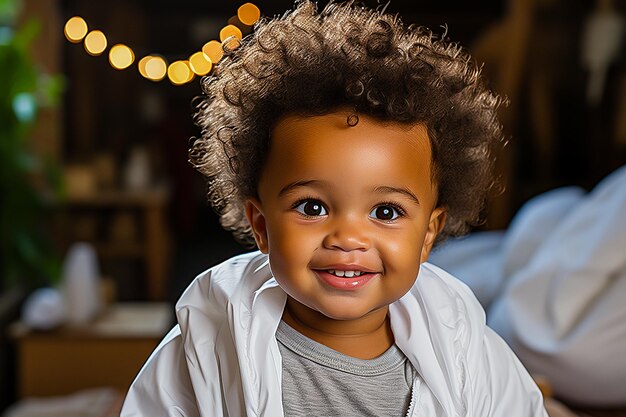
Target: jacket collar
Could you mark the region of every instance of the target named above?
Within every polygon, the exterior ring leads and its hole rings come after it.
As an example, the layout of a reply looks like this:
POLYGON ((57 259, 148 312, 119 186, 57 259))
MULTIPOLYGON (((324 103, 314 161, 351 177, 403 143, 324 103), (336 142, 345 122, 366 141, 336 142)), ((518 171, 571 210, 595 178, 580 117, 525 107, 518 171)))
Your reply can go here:
MULTIPOLYGON (((213 270, 210 287, 200 284, 210 278, 202 275, 177 304, 177 310, 191 311, 204 316, 203 326, 186 326, 179 321, 184 339, 201 340, 197 333, 205 333, 210 326, 217 339, 213 344, 205 338, 204 344, 186 343, 185 350, 194 349, 193 355, 187 352, 187 358, 200 358, 215 354, 219 363, 220 383, 207 383, 211 378, 205 377, 192 380, 196 392, 213 391, 212 396, 224 395, 225 405, 230 415, 246 414, 252 416, 266 415, 283 416, 281 387, 282 375, 282 363, 275 332, 281 319, 287 296, 273 278, 266 255, 252 253, 238 258, 245 267, 243 271, 236 271, 231 264, 213 270), (225 391, 224 382, 235 385, 225 391), (193 287, 204 287, 200 295, 193 287), (220 310, 223 315, 207 314, 209 310, 213 313, 220 310), (233 379, 238 373, 242 377, 233 379), (189 306, 190 301, 197 306, 189 306)), ((454 410, 466 409, 462 394, 465 390, 465 370, 458 356, 464 348, 462 334, 464 323, 462 304, 442 288, 439 274, 444 272, 431 265, 423 264, 416 284, 406 295, 390 306, 390 319, 396 343, 411 362, 435 397, 446 415, 455 415, 454 410), (429 296, 422 297, 422 291, 429 296)), ((188 364, 202 375, 209 370, 202 359, 188 364)))

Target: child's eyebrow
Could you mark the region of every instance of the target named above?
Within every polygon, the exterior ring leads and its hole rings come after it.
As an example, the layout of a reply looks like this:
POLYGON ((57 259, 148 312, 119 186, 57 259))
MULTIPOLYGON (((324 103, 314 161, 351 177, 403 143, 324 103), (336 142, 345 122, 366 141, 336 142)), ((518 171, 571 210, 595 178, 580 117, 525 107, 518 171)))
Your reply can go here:
POLYGON ((322 186, 326 185, 326 182, 318 180, 299 180, 301 181, 296 181, 288 184, 283 187, 279 192, 277 197, 280 197, 288 193, 294 189, 299 187, 314 186, 322 186))
POLYGON ((419 200, 416 195, 409 190, 405 188, 401 187, 383 186, 377 186, 373 191, 380 194, 397 193, 402 194, 408 197, 412 200, 418 205, 420 205, 419 200))

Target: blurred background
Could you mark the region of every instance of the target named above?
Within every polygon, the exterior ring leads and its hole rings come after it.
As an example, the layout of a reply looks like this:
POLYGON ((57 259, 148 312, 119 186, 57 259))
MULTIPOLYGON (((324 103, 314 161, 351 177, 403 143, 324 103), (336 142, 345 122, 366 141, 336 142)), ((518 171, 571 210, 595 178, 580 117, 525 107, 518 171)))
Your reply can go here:
MULTIPOLYGON (((290 0, 273 0, 244 5, 244 1, 137 0, 90 2, 75 0, 0 0, 0 412, 21 399, 84 393, 65 401, 77 408, 86 405, 112 411, 146 357, 173 324, 173 304, 197 273, 245 249, 220 227, 205 198, 205 181, 187 162, 188 140, 199 133, 191 121, 192 99, 201 95, 199 80, 219 62, 219 42, 230 35, 246 36, 259 16, 274 17, 292 6, 290 0)), ((509 99, 509 106, 500 111, 508 142, 499 152, 497 170, 502 190, 491 195, 482 231, 505 230, 520 207, 531 198, 559 186, 575 185, 587 190, 626 162, 626 50, 623 27, 626 4, 623 0, 572 1, 558 0, 491 0, 478 2, 421 0, 392 0, 386 7, 388 12, 399 13, 405 22, 423 25, 466 46, 480 63, 492 88, 509 99)), ((30 401, 19 415, 36 415, 38 403, 30 401)), ((385 7, 385 2, 363 1, 370 7, 385 7)))

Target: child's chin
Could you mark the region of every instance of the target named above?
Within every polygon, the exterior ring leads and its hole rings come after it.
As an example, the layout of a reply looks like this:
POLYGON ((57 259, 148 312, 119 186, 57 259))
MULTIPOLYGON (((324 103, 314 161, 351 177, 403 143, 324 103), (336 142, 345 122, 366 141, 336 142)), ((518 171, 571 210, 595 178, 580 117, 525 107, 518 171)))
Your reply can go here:
POLYGON ((373 312, 370 310, 366 309, 361 306, 356 306, 352 307, 344 304, 336 303, 337 304, 329 307, 330 308, 319 309, 318 311, 326 317, 334 320, 343 321, 357 320, 362 318, 373 312))

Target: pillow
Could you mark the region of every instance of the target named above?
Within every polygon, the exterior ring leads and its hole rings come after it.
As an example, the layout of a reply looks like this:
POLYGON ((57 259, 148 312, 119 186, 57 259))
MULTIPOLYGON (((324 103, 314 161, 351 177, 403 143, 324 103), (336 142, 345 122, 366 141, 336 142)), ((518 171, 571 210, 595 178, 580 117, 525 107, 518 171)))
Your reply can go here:
POLYGON ((582 188, 572 186, 555 189, 539 195, 526 202, 514 217, 507 231, 502 243, 502 275, 507 279, 528 264, 535 253, 542 244, 553 232, 563 218, 583 199, 585 192, 582 188))

